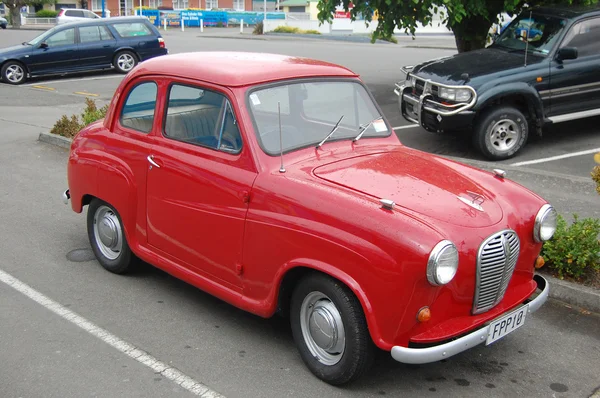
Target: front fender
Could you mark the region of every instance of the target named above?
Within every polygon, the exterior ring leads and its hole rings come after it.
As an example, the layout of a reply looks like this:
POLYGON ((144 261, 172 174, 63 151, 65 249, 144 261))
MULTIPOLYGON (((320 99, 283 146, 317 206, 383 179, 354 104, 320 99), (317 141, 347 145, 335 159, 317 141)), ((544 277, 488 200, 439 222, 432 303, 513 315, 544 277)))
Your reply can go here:
POLYGON ((529 108, 534 111, 536 118, 543 120, 544 114, 542 102, 541 98, 537 90, 529 84, 522 82, 513 82, 515 83, 504 84, 493 87, 479 94, 478 100, 473 109, 476 111, 482 110, 494 102, 503 98, 519 96, 525 99, 529 108))

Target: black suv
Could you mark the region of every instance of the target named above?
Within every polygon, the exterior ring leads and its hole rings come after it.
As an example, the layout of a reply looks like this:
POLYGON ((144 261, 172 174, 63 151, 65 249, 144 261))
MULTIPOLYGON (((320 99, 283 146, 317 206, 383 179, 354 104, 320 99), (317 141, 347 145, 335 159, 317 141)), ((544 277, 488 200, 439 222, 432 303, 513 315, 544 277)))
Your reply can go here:
POLYGON ((507 159, 515 155, 525 144, 530 130, 540 135, 544 125, 600 115, 600 7, 589 8, 534 8, 523 12, 504 29, 487 48, 429 61, 416 66, 402 67, 407 80, 396 84, 395 92, 399 98, 399 108, 405 119, 418 124, 430 132, 440 133, 470 129, 475 147, 486 157, 493 160, 507 159))

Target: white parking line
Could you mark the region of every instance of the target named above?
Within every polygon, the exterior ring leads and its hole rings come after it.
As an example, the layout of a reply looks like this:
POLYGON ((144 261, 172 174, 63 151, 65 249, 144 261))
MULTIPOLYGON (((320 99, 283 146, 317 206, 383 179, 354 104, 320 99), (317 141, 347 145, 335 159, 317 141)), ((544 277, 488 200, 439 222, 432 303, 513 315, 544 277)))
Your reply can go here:
POLYGON ((187 390, 196 395, 208 398, 225 398, 224 396, 212 390, 205 385, 195 380, 178 370, 159 360, 142 350, 103 329, 49 298, 4 271, 0 270, 0 281, 13 288, 68 321, 103 341, 114 348, 146 366, 187 390))
POLYGON ((419 125, 415 124, 411 125, 407 125, 403 126, 393 127, 393 130, 398 130, 412 128, 420 127, 419 125))
POLYGON ((584 151, 575 152, 567 154, 538 159, 510 164, 512 166, 521 166, 541 163, 573 157, 600 152, 600 148, 593 149, 584 151))
MULTIPOLYGON (((45 84, 53 84, 70 82, 79 81, 90 81, 97 80, 112 79, 119 78, 123 79, 124 75, 112 75, 110 76, 91 77, 87 78, 78 78, 59 80, 50 81, 46 81, 45 84)), ((33 83, 29 84, 25 84, 18 86, 21 87, 27 87, 37 85, 39 85, 39 83, 33 83)))

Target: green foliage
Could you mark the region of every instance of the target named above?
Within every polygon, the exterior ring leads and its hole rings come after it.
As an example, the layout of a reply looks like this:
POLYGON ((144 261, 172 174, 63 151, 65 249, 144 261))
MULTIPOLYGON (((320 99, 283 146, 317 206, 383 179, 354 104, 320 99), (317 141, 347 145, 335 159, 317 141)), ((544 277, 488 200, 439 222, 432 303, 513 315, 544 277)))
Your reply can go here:
POLYGON ((310 34, 318 35, 322 34, 318 31, 313 29, 308 29, 310 30, 302 30, 301 33, 304 34, 310 34))
MULTIPOLYGON (((351 19, 355 20, 361 15, 368 22, 376 11, 378 24, 376 31, 378 37, 392 37, 395 28, 402 30, 414 36, 417 25, 420 22, 423 26, 432 25, 432 16, 439 12, 443 21, 455 34, 458 50, 462 52, 484 47, 490 27, 498 21, 498 15, 505 11, 510 14, 520 12, 525 5, 532 6, 543 4, 558 4, 562 5, 581 4, 595 4, 599 0, 493 0, 408 0, 404 1, 396 0, 341 0, 345 11, 350 11, 351 19), (348 9, 351 2, 355 7, 348 9)), ((317 7, 319 11, 318 18, 322 22, 332 22, 338 0, 319 0, 317 7)))
POLYGON ((374 42, 377 40, 382 40, 390 42, 397 44, 399 42, 398 41, 395 36, 392 35, 388 37, 382 36, 378 36, 378 31, 377 33, 376 31, 371 34, 371 41, 374 42))
POLYGON ((55 124, 51 130, 50 133, 62 136, 69 138, 73 138, 81 129, 92 123, 105 117, 108 109, 108 104, 101 108, 98 108, 94 100, 86 97, 86 107, 81 115, 81 122, 77 114, 70 117, 63 115, 55 124))
POLYGON ((37 12, 35 13, 36 17, 41 18, 56 18, 58 14, 58 12, 53 10, 44 10, 44 9, 37 12))
POLYGON ((219 21, 218 21, 216 25, 216 27, 224 27, 224 26, 223 22, 219 21))
POLYGON ((596 184, 596 190, 600 195, 600 166, 595 166, 592 171, 591 174, 593 180, 596 184))
POLYGON ((256 24, 253 31, 253 34, 258 35, 262 35, 263 33, 263 26, 264 26, 262 21, 256 24))
POLYGON ((591 218, 581 219, 574 213, 574 221, 569 227, 563 217, 559 215, 557 221, 557 229, 554 237, 550 240, 544 243, 541 254, 548 265, 550 269, 554 270, 562 279, 565 276, 573 277, 578 279, 587 277, 591 278, 596 277, 600 272, 600 242, 598 238, 600 234, 600 220, 591 218))
POLYGON ((311 34, 320 35, 321 33, 316 30, 303 30, 297 27, 285 26, 279 26, 272 31, 274 32, 279 33, 283 33, 304 34, 311 34))

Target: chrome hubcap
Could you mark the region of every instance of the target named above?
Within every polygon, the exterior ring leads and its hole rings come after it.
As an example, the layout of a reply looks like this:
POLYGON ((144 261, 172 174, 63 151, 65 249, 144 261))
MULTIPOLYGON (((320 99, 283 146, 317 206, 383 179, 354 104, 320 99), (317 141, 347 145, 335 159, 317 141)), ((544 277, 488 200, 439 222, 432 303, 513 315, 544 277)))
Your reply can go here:
POLYGON ((7 68, 6 73, 6 77, 10 82, 17 83, 21 81, 23 79, 24 75, 24 71, 22 67, 18 65, 12 65, 7 68))
POLYGON ((100 206, 96 211, 94 218, 94 226, 93 230, 96 242, 98 248, 105 257, 111 260, 115 260, 121 253, 123 242, 123 236, 121 226, 117 216, 108 206, 100 206))
POLYGON ((518 144, 521 132, 518 126, 514 121, 508 119, 504 119, 497 122, 492 128, 488 136, 490 145, 499 151, 504 152, 508 151, 518 144))
POLYGON ((318 292, 312 292, 305 297, 300 310, 300 316, 301 328, 304 339, 307 346, 312 355, 320 362, 326 365, 334 365, 340 361, 343 355, 345 347, 345 332, 340 313, 331 300, 325 294, 318 292))
POLYGON ((129 71, 130 70, 134 67, 135 61, 133 57, 129 54, 123 54, 118 57, 117 61, 119 68, 125 71, 129 71))

